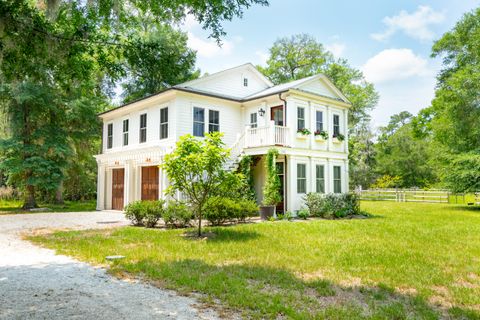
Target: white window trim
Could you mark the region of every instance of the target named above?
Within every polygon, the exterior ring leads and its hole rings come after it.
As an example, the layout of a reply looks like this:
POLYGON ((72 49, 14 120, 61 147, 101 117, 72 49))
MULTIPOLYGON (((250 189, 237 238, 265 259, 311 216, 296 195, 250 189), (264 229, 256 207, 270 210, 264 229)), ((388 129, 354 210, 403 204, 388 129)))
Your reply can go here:
MULTIPOLYGON (((123 147, 130 145, 130 136, 131 122, 129 117, 124 117, 121 122, 122 124, 122 146, 125 146, 123 147), (127 120, 128 122, 128 130, 125 132, 123 131, 124 127, 124 121, 127 120), (125 141, 124 137, 126 133, 127 135, 127 144, 124 143, 125 141)), ((148 121, 148 118, 147 119, 148 121)))
POLYGON ((170 136, 170 117, 171 119, 170 112, 168 104, 167 106, 163 106, 159 108, 159 139, 162 140, 168 139, 170 136), (163 109, 167 109, 167 121, 162 123, 162 111, 163 109), (167 136, 162 138, 161 133, 162 135, 162 125, 166 125, 165 124, 167 125, 167 136))
POLYGON ((146 143, 148 140, 148 119, 149 119, 147 111, 142 111, 141 113, 140 111, 138 118, 139 120, 138 125, 139 123, 138 132, 139 136, 138 137, 139 144, 146 143), (141 119, 142 115, 146 115, 145 132, 145 141, 142 142, 141 139, 141 134, 142 130, 141 125, 141 119))
POLYGON ((110 121, 106 123, 106 149, 112 149, 114 145, 114 122, 112 121, 110 121), (111 124, 112 128, 112 133, 111 135, 112 139, 112 143, 110 147, 109 146, 109 137, 108 129, 111 124))

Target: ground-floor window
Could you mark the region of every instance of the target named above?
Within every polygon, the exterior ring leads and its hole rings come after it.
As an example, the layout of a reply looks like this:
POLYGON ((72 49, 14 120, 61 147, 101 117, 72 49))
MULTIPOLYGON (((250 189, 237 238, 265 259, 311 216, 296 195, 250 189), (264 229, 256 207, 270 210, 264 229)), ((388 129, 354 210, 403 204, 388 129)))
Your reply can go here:
POLYGON ((333 179, 334 189, 334 193, 341 193, 341 167, 339 166, 334 166, 333 169, 333 179))
POLYGON ((306 193, 306 164, 297 163, 297 193, 306 193))
POLYGON ((325 193, 325 182, 324 169, 324 165, 316 165, 316 192, 319 193, 325 193))

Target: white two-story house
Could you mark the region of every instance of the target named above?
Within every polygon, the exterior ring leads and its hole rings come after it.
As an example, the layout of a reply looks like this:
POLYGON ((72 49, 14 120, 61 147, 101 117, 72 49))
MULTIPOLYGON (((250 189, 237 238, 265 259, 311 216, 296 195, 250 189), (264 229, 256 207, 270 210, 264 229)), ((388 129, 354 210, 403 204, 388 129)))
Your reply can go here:
POLYGON ((262 203, 262 190, 265 180, 265 156, 270 148, 274 147, 278 149, 277 167, 282 184, 283 201, 276 207, 278 211, 296 211, 302 207, 302 197, 308 192, 339 193, 348 192, 348 112, 350 104, 343 94, 322 74, 275 86, 251 64, 245 64, 172 87, 155 94, 102 113, 103 127, 102 153, 96 156, 98 167, 97 210, 111 209, 120 210, 129 202, 142 199, 146 200, 163 198, 168 184, 167 176, 159 166, 167 153, 172 151, 179 137, 188 134, 201 138, 205 133, 215 131, 223 132, 225 145, 231 148, 231 157, 234 162, 244 155, 251 155, 254 160, 253 174, 258 202, 262 203), (325 131, 329 134, 326 139, 313 132, 325 131), (296 131, 307 128, 312 133, 304 135, 296 131))

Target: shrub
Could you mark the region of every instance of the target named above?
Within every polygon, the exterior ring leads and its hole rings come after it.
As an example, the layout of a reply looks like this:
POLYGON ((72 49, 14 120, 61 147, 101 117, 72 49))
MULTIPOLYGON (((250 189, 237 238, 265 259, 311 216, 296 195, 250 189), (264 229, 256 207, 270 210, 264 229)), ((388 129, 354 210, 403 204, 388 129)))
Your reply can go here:
POLYGON ((158 222, 162 216, 164 212, 164 201, 162 200, 158 200, 154 201, 143 201, 143 209, 145 210, 144 219, 144 224, 146 227, 151 228, 155 227, 158 222))
POLYGON ((144 212, 143 208, 142 201, 137 201, 129 203, 124 209, 125 213, 125 217, 132 222, 133 225, 142 226, 143 224, 144 212))
POLYGON ((341 194, 330 194, 324 195, 316 193, 309 193, 304 197, 305 203, 311 216, 315 216, 325 218, 343 218, 349 216, 361 214, 359 198, 355 193, 341 194))
POLYGON ((139 200, 128 204, 125 208, 125 214, 126 218, 130 220, 134 225, 141 226, 145 226, 150 228, 154 227, 162 216, 164 210, 163 206, 165 202, 163 200, 151 201, 143 201, 139 200))
POLYGON ((299 210, 297 214, 298 218, 305 220, 307 220, 307 219, 310 215, 308 210, 304 208, 303 208, 299 210))
POLYGON ((216 226, 221 225, 227 222, 240 221, 244 221, 248 217, 256 215, 258 211, 258 207, 255 202, 251 200, 239 199, 232 199, 221 197, 212 197, 207 201, 206 206, 204 210, 205 217, 211 224, 216 226))
POLYGON ((189 207, 187 206, 185 202, 171 200, 168 204, 164 213, 162 217, 166 226, 170 228, 183 228, 190 225, 190 223, 193 218, 193 214, 189 207))

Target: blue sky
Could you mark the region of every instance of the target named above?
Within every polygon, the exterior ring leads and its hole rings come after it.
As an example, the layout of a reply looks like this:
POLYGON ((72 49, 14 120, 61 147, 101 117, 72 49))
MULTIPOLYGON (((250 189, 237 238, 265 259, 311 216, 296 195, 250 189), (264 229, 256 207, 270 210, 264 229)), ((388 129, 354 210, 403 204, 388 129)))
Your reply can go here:
POLYGON ((394 1, 382 0, 351 1, 337 0, 333 1, 271 0, 269 7, 253 6, 247 10, 242 18, 223 24, 227 34, 221 49, 209 38, 207 33, 189 16, 181 28, 189 33, 189 45, 197 51, 197 65, 202 71, 211 73, 247 62, 263 64, 268 53, 268 49, 277 38, 300 33, 311 34, 336 56, 346 58, 351 65, 362 70, 368 80, 374 83, 380 95, 380 102, 371 114, 373 128, 386 124, 390 116, 404 110, 414 113, 429 105, 434 93, 435 77, 441 66, 441 60, 429 58, 433 41, 452 28, 464 13, 480 6, 480 0, 430 1, 394 1))

